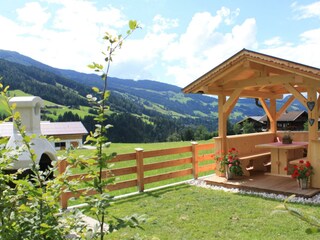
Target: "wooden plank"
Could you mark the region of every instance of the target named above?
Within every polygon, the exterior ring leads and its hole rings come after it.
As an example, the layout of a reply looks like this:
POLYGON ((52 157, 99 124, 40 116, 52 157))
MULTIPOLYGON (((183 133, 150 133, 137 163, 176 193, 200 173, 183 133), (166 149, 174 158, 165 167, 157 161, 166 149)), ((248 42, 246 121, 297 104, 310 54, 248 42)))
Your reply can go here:
POLYGON ((136 173, 137 171, 137 167, 135 166, 131 166, 133 167, 128 167, 115 169, 111 169, 112 174, 115 176, 120 176, 130 174, 136 173))
POLYGON ((108 188, 111 191, 113 191, 127 188, 132 187, 136 187, 137 185, 137 179, 132 179, 134 180, 130 180, 119 182, 113 185, 109 185, 108 188))
POLYGON ((198 161, 201 162, 210 160, 214 160, 215 154, 211 153, 213 154, 206 154, 199 156, 198 161))
POLYGON ((199 172, 205 172, 213 170, 217 169, 216 168, 216 164, 207 164, 209 165, 199 166, 199 172))
MULTIPOLYGON (((283 94, 280 94, 268 91, 264 91, 248 90, 243 90, 240 97, 257 98, 263 98, 268 99, 266 98, 277 99, 281 99, 283 98, 283 94)), ((220 95, 224 94, 226 96, 230 96, 233 92, 234 91, 228 90, 229 91, 223 90, 219 91, 216 89, 210 89, 212 90, 208 90, 207 94, 216 95, 220 95)))
MULTIPOLYGON (((64 193, 63 194, 63 195, 65 199, 69 199, 73 197, 77 198, 81 196, 81 195, 85 195, 87 196, 97 194, 97 191, 94 190, 80 189, 75 192, 68 191, 64 193)), ((113 191, 131 187, 133 187, 137 186, 137 180, 135 179, 131 180, 130 180, 117 183, 116 184, 107 186, 107 188, 109 191, 113 191)))
POLYGON ((165 149, 149 151, 145 151, 144 154, 144 158, 156 157, 161 156, 171 155, 176 154, 187 153, 192 151, 192 147, 190 146, 185 146, 187 147, 183 147, 175 148, 165 149))
POLYGON ((162 162, 155 163, 149 164, 144 165, 144 170, 147 171, 158 169, 161 169, 171 167, 178 166, 186 164, 190 164, 192 162, 192 158, 190 157, 186 158, 185 158, 173 160, 162 162))
POLYGON ((192 169, 190 168, 191 169, 186 169, 173 172, 171 172, 163 174, 147 177, 144 179, 144 183, 146 184, 160 181, 175 178, 190 175, 192 174, 192 169))
MULTIPOLYGON (((132 167, 121 168, 109 170, 106 170, 102 171, 102 174, 103 178, 114 176, 119 176, 136 173, 137 172, 137 168, 136 166, 132 166, 132 167)), ((82 173, 84 174, 76 174, 72 175, 67 178, 68 180, 72 180, 76 179, 84 181, 89 181, 93 179, 91 178, 85 177, 89 174, 86 173, 82 173)))
POLYGON ((262 153, 250 155, 239 157, 239 158, 240 161, 245 160, 249 160, 247 159, 251 160, 258 159, 262 157, 269 156, 271 156, 271 152, 264 152, 266 153, 262 153))
POLYGON ((234 180, 226 180, 225 178, 219 177, 215 175, 209 177, 204 181, 208 184, 212 184, 226 187, 227 188, 236 188, 254 191, 261 192, 273 193, 278 194, 283 194, 289 196, 295 194, 294 195, 308 198, 320 193, 320 189, 315 188, 305 189, 301 190, 297 185, 297 182, 290 177, 276 176, 260 174, 256 174, 258 175, 253 175, 249 177, 240 177, 234 180))
POLYGON ((134 153, 130 153, 126 154, 121 154, 116 156, 116 157, 109 161, 110 163, 119 162, 133 160, 137 159, 136 158, 136 154, 134 153))
POLYGON ((254 87, 268 86, 277 85, 283 83, 289 83, 293 81, 295 75, 293 74, 288 74, 284 75, 266 76, 257 77, 253 77, 253 78, 240 81, 237 81, 233 82, 231 87, 239 88, 254 87))
POLYGON ((213 143, 209 143, 205 144, 201 144, 198 146, 198 150, 200 151, 205 150, 212 150, 210 149, 214 150, 215 146, 215 144, 213 143))

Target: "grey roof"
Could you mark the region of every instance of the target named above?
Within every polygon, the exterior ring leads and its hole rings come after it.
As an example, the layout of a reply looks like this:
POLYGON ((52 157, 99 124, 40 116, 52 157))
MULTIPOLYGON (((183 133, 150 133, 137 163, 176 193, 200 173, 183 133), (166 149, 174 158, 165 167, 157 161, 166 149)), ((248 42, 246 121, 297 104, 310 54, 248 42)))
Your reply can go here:
POLYGON ((251 116, 248 118, 252 118, 254 120, 259 121, 263 121, 261 119, 265 116, 251 116))
MULTIPOLYGON (((304 111, 292 111, 288 112, 285 112, 281 115, 277 121, 280 122, 287 122, 294 121, 303 114, 307 112, 304 111)), ((266 115, 260 120, 263 121, 267 121, 267 117, 266 115)))
POLYGON ((241 124, 241 123, 251 119, 257 122, 257 124, 259 123, 263 124, 263 121, 261 119, 264 117, 262 116, 249 116, 245 118, 238 122, 237 123, 237 124, 241 124))
MULTIPOLYGON (((87 134, 88 132, 81 122, 80 121, 76 122, 49 122, 45 121, 40 123, 41 129, 42 134, 47 136, 64 135, 80 134, 83 135, 87 134)), ((8 137, 12 135, 13 131, 13 126, 12 122, 6 122, 8 123, 4 123, 0 124, 0 137, 8 137)))

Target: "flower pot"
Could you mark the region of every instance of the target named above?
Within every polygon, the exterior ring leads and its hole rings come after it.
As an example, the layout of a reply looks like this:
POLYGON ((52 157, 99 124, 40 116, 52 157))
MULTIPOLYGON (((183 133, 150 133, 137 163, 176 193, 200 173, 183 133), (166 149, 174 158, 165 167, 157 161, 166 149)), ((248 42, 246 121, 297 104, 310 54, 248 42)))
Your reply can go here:
POLYGON ((310 184, 309 178, 300 178, 302 179, 298 179, 298 181, 300 189, 308 189, 309 187, 309 182, 310 184))
POLYGON ((285 144, 292 144, 292 139, 284 138, 283 137, 282 143, 285 144))
POLYGON ((232 172, 231 172, 229 167, 227 167, 226 170, 225 174, 226 172, 226 177, 229 181, 230 180, 235 178, 235 174, 232 172))

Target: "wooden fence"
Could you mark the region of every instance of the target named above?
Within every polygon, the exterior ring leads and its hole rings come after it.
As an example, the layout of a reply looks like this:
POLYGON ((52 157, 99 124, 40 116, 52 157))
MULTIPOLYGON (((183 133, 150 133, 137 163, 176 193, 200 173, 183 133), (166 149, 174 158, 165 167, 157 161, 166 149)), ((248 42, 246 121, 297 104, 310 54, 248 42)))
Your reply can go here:
MULTIPOLYGON (((116 156, 110 163, 115 163, 127 161, 131 161, 131 162, 131 166, 122 168, 111 169, 113 176, 117 177, 132 174, 136 174, 136 178, 115 183, 114 185, 109 185, 108 190, 113 191, 133 187, 137 187, 139 192, 143 192, 146 184, 157 182, 169 179, 181 177, 190 175, 190 179, 192 178, 197 179, 200 173, 207 172, 215 169, 215 165, 212 160, 214 159, 213 149, 214 145, 213 143, 205 144, 199 144, 193 141, 191 146, 158 150, 146 151, 140 148, 135 149, 135 153, 121 154, 116 156), (187 152, 190 156, 178 159, 171 159, 160 162, 149 163, 147 164, 145 160, 150 158, 173 155, 182 154, 187 152), (148 171, 180 166, 187 165, 189 167, 178 170, 149 176, 145 176, 148 171), (132 165, 132 161, 136 162, 132 165)), ((92 195, 97 193, 94 191, 88 191, 85 189, 80 189, 75 192, 68 191, 61 194, 61 207, 64 209, 68 207, 68 200, 73 197, 79 197, 81 194, 92 195)), ((81 181, 87 181, 91 180, 85 177, 88 174, 76 174, 69 177, 68 180, 77 179, 81 181)), ((61 160, 59 163, 59 173, 61 174, 65 172, 68 164, 66 160, 61 160)), ((105 170, 104 174, 106 177, 110 174, 105 170)))

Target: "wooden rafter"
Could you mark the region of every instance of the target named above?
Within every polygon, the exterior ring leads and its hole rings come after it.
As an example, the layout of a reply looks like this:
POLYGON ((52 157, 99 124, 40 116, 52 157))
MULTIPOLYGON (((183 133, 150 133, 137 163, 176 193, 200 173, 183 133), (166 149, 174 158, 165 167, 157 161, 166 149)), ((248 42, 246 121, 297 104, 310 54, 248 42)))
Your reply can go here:
POLYGON ((237 101, 238 100, 242 90, 240 87, 240 89, 236 89, 229 98, 223 106, 223 113, 227 115, 225 116, 228 116, 232 110, 237 101))
POLYGON ((270 86, 281 83, 289 83, 293 81, 294 81, 294 74, 286 74, 288 75, 269 76, 255 77, 250 79, 239 81, 235 81, 231 83, 233 87, 239 88, 239 87, 243 88, 248 87, 252 87, 256 86, 257 87, 266 86, 270 86))
POLYGON ((266 102, 263 98, 259 98, 259 100, 268 117, 270 120, 270 121, 274 121, 275 120, 274 117, 271 112, 266 102))
POLYGON ((307 99, 297 90, 296 90, 291 84, 288 83, 284 84, 285 88, 296 98, 306 107, 307 107, 307 99))
MULTIPOLYGON (((282 99, 283 96, 284 95, 273 92, 269 92, 263 91, 259 92, 255 90, 242 90, 241 95, 241 97, 258 98, 267 98, 282 99)), ((213 90, 207 89, 208 90, 203 92, 207 94, 218 95, 223 94, 227 96, 231 96, 234 90, 230 91, 232 90, 224 91, 225 90, 215 91, 218 89, 211 89, 213 90)))
POLYGON ((286 110, 295 99, 294 95, 292 95, 287 101, 280 109, 276 114, 276 120, 278 120, 281 115, 282 115, 285 110, 286 112, 286 110))

